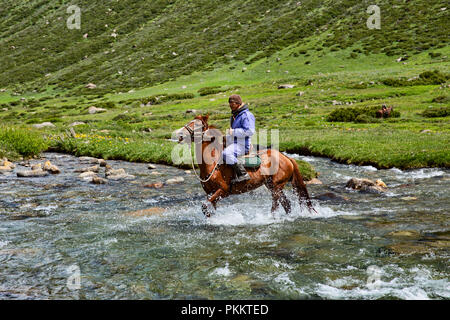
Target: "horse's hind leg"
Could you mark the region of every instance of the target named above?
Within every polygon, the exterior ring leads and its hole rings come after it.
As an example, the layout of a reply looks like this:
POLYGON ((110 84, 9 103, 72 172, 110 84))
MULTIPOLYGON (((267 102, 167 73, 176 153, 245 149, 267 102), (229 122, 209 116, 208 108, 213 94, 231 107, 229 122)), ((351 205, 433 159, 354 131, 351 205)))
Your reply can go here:
POLYGON ((280 190, 280 201, 287 215, 288 214, 291 212, 291 203, 289 199, 288 199, 283 191, 284 190, 280 190))

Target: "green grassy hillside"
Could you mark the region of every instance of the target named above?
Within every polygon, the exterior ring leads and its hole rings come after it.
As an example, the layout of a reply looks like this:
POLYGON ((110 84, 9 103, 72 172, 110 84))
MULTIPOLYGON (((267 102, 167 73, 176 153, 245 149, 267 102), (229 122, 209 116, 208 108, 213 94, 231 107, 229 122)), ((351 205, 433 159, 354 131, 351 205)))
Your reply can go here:
POLYGON ((280 129, 280 151, 326 156, 343 163, 368 164, 381 168, 450 167, 450 124, 449 120, 450 82, 450 49, 446 24, 449 17, 446 1, 378 1, 381 11, 381 30, 369 30, 366 26, 368 1, 148 1, 72 1, 82 8, 81 30, 69 30, 65 26, 69 1, 1 1, 0 14, 0 90, 0 157, 16 158, 33 155, 47 149, 105 158, 172 164, 171 152, 175 144, 170 140, 172 133, 193 118, 192 108, 198 113, 210 114, 211 122, 225 130, 229 124, 228 96, 236 92, 243 97, 256 117, 258 129, 280 129), (399 117, 385 119, 374 119, 372 111, 383 104, 393 106, 399 117), (84 122, 74 128, 77 136, 71 137, 65 133, 72 122, 84 122), (30 127, 43 122, 50 122, 55 126, 37 130, 30 127), (360 114, 350 119, 329 116, 356 113, 360 114), (91 106, 105 109, 102 113, 89 114, 91 106), (292 89, 277 89, 283 83, 294 85, 292 89), (84 88, 88 82, 96 83, 97 89, 84 88))
POLYGON ((85 0, 47 0, 13 1, 1 0, 0 8, 0 87, 17 85, 14 91, 45 90, 50 86, 69 89, 92 82, 109 92, 153 86, 201 70, 212 70, 224 65, 232 67, 241 62, 251 64, 293 45, 297 49, 290 54, 294 57, 306 57, 317 54, 325 55, 352 47, 353 51, 348 53, 348 57, 368 56, 380 53, 389 56, 412 55, 431 49, 438 49, 448 45, 447 25, 450 10, 440 10, 448 5, 446 0, 422 1, 376 1, 381 10, 381 30, 371 30, 366 27, 366 21, 369 16, 366 10, 372 1, 349 0, 317 1, 262 0, 258 1, 238 0, 154 0, 150 1, 114 0, 89 1, 85 0), (66 21, 70 15, 66 11, 70 4, 81 7, 81 30, 69 30, 66 26, 66 21))

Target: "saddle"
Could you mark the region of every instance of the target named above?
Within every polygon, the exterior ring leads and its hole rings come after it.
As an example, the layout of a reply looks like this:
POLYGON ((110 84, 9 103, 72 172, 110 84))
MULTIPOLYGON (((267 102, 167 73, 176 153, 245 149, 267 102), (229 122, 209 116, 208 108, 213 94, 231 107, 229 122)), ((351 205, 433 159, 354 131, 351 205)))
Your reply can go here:
POLYGON ((250 149, 248 153, 247 153, 243 156, 238 157, 237 159, 239 163, 244 165, 244 168, 251 169, 257 169, 259 168, 261 164, 261 160, 259 156, 256 152, 253 151, 253 145, 250 145, 250 149))

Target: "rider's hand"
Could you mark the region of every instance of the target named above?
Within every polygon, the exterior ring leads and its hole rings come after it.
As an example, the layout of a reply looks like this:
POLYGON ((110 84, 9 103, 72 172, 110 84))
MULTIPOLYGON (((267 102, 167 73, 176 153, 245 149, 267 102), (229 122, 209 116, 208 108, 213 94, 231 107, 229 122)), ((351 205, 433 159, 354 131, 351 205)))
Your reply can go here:
POLYGON ((233 134, 233 129, 230 128, 226 130, 226 135, 228 135, 232 136, 233 134))

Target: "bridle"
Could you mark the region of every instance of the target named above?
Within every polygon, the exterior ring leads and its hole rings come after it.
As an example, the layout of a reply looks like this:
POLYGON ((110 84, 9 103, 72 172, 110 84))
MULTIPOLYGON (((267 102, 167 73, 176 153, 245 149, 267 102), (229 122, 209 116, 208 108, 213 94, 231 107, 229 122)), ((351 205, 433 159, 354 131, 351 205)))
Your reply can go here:
MULTIPOLYGON (((197 120, 200 120, 202 123, 202 140, 203 140, 204 133, 208 130, 209 127, 207 123, 202 119, 194 119, 185 125, 184 127, 189 133, 191 138, 191 142, 189 145, 190 155, 192 152, 192 145, 191 143, 195 141, 194 139, 195 135, 195 131, 191 128, 189 126, 197 120), (207 130, 203 130, 205 128, 207 130)), ((206 179, 204 180, 198 175, 195 169, 195 167, 192 155, 191 156, 191 160, 192 168, 196 177, 201 183, 205 183, 209 181, 218 167, 219 161, 217 161, 213 170, 208 175, 206 179)))

